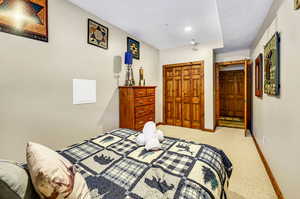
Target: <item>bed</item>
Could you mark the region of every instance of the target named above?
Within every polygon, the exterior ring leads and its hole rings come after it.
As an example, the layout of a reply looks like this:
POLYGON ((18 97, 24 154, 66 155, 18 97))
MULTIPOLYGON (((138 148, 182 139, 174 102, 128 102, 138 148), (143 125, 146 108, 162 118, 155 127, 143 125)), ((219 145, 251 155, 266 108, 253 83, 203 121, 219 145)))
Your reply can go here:
POLYGON ((232 170, 232 164, 223 151, 211 146, 168 137, 162 142, 162 150, 153 152, 149 152, 135 143, 135 139, 139 132, 134 131, 127 129, 117 129, 99 136, 71 146, 58 152, 63 156, 69 160, 75 165, 77 169, 85 178, 93 199, 124 199, 158 198, 199 199, 227 199, 227 190, 232 170))

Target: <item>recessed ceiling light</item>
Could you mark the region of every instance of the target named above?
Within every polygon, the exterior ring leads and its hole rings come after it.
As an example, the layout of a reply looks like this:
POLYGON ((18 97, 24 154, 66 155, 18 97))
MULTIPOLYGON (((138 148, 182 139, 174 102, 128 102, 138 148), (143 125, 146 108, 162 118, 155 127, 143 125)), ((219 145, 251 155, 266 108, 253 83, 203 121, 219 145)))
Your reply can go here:
POLYGON ((185 32, 191 32, 192 31, 192 27, 190 26, 186 26, 184 29, 185 32))

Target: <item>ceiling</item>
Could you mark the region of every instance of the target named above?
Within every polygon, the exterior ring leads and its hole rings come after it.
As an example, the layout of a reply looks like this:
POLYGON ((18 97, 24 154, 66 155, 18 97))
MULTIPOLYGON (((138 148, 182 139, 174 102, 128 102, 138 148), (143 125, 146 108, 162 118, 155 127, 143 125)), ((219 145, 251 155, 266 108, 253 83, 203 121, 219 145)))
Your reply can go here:
POLYGON ((220 21, 222 29, 224 41, 224 49, 219 50, 219 52, 223 52, 236 50, 245 49, 249 48, 256 37, 267 15, 269 10, 272 6, 273 0, 216 0, 217 2, 220 17, 220 21))
POLYGON ((166 49, 187 46, 192 39, 202 45, 214 44, 225 48, 221 51, 235 50, 248 48, 257 34, 259 29, 262 24, 273 1, 273 0, 192 0, 185 1, 179 0, 153 0, 149 1, 143 0, 91 0, 87 1, 77 0, 69 0, 82 8, 94 14, 104 20, 118 27, 132 35, 159 49, 166 49), (185 31, 185 27, 192 27, 191 31, 185 31))

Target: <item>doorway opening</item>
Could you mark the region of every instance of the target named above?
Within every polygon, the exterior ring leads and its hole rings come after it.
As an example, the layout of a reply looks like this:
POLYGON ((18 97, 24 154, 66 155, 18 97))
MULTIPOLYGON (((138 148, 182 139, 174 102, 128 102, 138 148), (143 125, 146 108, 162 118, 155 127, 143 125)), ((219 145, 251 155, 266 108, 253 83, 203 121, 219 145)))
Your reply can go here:
POLYGON ((241 61, 236 61, 216 63, 215 68, 216 66, 216 118, 217 126, 221 126, 235 128, 240 128, 245 129, 245 136, 247 132, 251 125, 251 73, 250 60, 239 60, 241 61))

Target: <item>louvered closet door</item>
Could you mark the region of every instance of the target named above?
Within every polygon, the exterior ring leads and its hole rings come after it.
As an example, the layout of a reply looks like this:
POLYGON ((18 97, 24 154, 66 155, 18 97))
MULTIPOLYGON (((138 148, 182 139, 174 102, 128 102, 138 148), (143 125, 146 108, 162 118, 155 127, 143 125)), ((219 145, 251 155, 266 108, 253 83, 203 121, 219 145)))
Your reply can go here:
POLYGON ((204 95, 203 90, 204 84, 203 86, 204 73, 203 66, 199 65, 193 65, 191 71, 191 126, 192 128, 196 128, 198 129, 203 128, 202 123, 203 125, 204 113, 203 107, 204 99, 204 95))
POLYGON ((182 105, 182 126, 185 127, 189 128, 192 127, 191 110, 191 82, 192 84, 191 77, 191 70, 192 70, 191 66, 184 66, 186 67, 182 67, 182 98, 183 96, 182 105))
POLYGON ((173 77, 174 95, 174 125, 178 126, 182 126, 182 68, 180 67, 176 68, 174 68, 173 71, 174 77, 173 77))
POLYGON ((173 82, 173 69, 171 68, 169 69, 165 69, 165 121, 167 125, 174 125, 174 96, 173 89, 174 91, 173 82))

